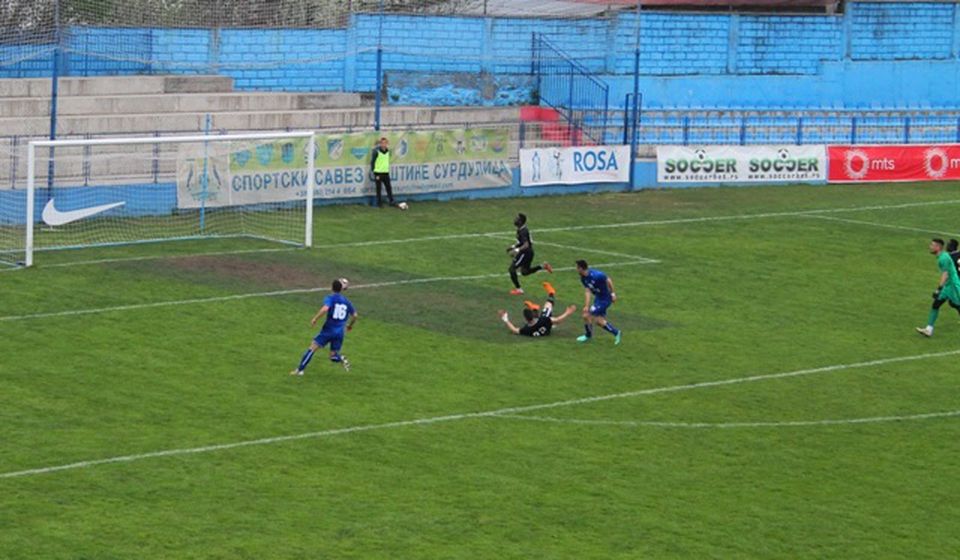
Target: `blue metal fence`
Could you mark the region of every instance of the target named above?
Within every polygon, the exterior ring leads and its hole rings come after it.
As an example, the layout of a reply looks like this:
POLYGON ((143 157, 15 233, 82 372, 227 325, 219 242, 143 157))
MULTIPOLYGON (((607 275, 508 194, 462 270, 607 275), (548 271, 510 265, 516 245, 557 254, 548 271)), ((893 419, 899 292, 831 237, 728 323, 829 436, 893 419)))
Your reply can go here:
MULTIPOLYGON (((960 111, 821 111, 799 112, 725 111, 648 111, 643 112, 638 131, 639 144, 677 144, 688 145, 711 144, 886 144, 960 143, 960 111)), ((625 129, 622 138, 628 138, 625 129)))

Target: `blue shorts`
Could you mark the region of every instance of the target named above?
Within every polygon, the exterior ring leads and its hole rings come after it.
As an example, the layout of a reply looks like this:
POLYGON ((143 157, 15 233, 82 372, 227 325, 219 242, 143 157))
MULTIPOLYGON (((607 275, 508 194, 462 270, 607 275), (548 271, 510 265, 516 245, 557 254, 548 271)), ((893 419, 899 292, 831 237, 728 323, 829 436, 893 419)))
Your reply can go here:
POLYGON ((320 347, 324 347, 329 343, 331 351, 338 352, 342 347, 344 337, 344 333, 342 331, 338 332, 330 332, 322 331, 312 340, 320 347))
POLYGON ((605 317, 608 308, 613 304, 613 300, 603 300, 595 299, 589 310, 590 315, 594 316, 605 317))

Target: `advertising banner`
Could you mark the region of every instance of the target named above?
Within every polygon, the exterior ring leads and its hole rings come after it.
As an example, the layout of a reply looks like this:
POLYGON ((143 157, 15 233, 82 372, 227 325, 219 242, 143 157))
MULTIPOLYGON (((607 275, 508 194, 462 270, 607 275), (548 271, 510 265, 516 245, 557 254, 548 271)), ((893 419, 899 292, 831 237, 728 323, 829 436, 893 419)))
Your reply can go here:
MULTIPOLYGON (((485 128, 442 130, 423 132, 373 132, 315 136, 315 198, 344 198, 370 196, 375 193, 370 164, 373 151, 381 136, 388 138, 391 154, 391 177, 394 196, 422 193, 504 187, 512 185, 512 171, 508 160, 509 130, 485 128)), ((178 157, 177 186, 178 208, 194 208, 305 200, 307 184, 307 139, 286 139, 249 142, 184 146, 178 157)))
POLYGON ((826 148, 822 145, 781 145, 729 146, 719 145, 694 147, 682 146, 658 146, 657 151, 657 178, 660 183, 772 183, 783 182, 796 183, 825 181, 827 177, 826 148))
POLYGON ((861 182, 891 182, 960 180, 960 145, 947 145, 886 145, 864 146, 829 146, 828 151, 830 163, 829 181, 838 183, 861 182))
POLYGON ((520 150, 521 177, 521 186, 531 186, 555 184, 574 184, 616 182, 628 182, 630 175, 630 146, 599 146, 556 148, 524 149, 520 150))

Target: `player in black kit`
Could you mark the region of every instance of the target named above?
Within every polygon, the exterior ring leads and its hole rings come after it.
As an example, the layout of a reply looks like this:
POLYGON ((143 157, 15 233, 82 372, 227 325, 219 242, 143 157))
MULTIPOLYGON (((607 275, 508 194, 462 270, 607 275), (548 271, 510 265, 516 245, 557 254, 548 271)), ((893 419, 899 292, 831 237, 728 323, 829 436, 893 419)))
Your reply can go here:
POLYGON ((946 250, 953 261, 958 270, 958 273, 960 273, 960 243, 955 239, 950 239, 946 246, 946 250))
POLYGON ((576 305, 569 305, 561 316, 553 317, 552 313, 555 302, 555 291, 550 283, 544 281, 543 285, 548 295, 547 300, 541 308, 529 301, 525 302, 525 308, 523 312, 526 324, 519 328, 511 323, 506 311, 500 310, 498 314, 509 330, 514 334, 533 337, 547 336, 551 334, 553 326, 561 322, 573 313, 577 309, 576 305))
POLYGON ((517 242, 506 249, 514 257, 508 270, 514 286, 510 293, 514 295, 520 295, 524 293, 520 285, 517 273, 518 268, 525 277, 542 269, 552 274, 553 269, 549 263, 545 262, 533 267, 529 266, 534 257, 533 245, 529 230, 526 225, 527 219, 524 213, 519 213, 514 220, 514 224, 517 228, 517 242))

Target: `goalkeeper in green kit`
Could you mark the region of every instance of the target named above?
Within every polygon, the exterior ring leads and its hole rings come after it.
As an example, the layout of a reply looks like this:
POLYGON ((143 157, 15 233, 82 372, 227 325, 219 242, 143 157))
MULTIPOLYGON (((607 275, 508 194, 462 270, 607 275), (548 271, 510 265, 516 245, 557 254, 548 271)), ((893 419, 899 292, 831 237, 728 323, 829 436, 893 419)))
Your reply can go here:
POLYGON ((934 325, 937 319, 940 307, 946 302, 960 313, 960 278, 955 264, 949 253, 944 250, 945 244, 942 239, 936 238, 931 240, 929 248, 930 252, 937 257, 938 268, 941 272, 938 288, 933 294, 933 302, 926 327, 917 327, 917 332, 924 336, 929 337, 933 335, 934 325))

